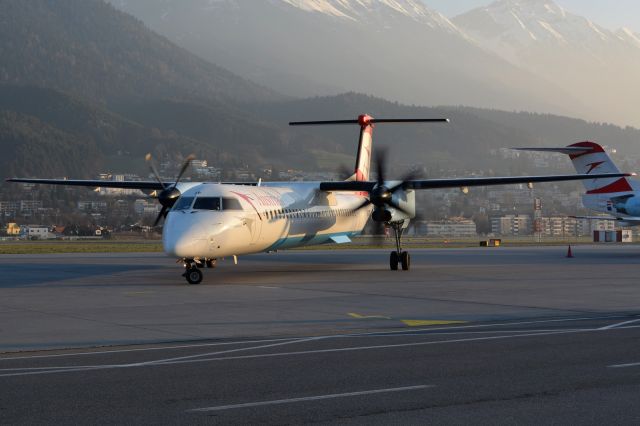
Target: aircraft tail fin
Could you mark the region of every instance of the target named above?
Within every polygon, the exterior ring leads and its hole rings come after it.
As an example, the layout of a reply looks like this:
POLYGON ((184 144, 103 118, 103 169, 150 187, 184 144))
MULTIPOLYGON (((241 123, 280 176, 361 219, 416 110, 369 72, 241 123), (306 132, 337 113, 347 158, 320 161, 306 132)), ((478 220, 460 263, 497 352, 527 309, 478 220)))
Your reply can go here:
MULTIPOLYGON (((576 172, 580 174, 601 173, 621 173, 616 165, 611 159, 602 146, 594 142, 584 141, 562 148, 515 148, 516 150, 525 151, 550 152, 556 152, 565 154, 569 156, 575 168, 576 172)), ((618 178, 604 178, 589 180, 583 180, 587 196, 594 195, 612 197, 625 195, 638 189, 636 183, 627 177, 620 177, 618 178)))
POLYGON ((333 125, 356 124, 360 126, 360 131, 359 142, 354 173, 347 181, 369 181, 370 177, 370 173, 372 152, 372 135, 374 125, 380 123, 448 123, 449 119, 440 118, 432 119, 376 119, 368 115, 364 114, 359 116, 357 120, 340 120, 318 121, 290 122, 289 125, 294 126, 317 125, 333 125))

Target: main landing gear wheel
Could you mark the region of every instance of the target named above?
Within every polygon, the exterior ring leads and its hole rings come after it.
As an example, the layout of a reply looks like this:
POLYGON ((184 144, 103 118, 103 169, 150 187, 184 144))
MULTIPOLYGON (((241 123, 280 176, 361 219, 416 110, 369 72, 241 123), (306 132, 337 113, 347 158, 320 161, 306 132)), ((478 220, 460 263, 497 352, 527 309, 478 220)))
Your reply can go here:
POLYGON ((193 285, 198 284, 202 281, 203 277, 203 273, 196 267, 191 267, 187 269, 186 270, 184 275, 188 283, 193 285))
POLYGON ((401 253, 400 260, 402 266, 402 270, 409 270, 410 268, 410 254, 406 251, 401 253))
POLYGON ((403 227, 402 229, 403 222, 396 222, 390 224, 390 225, 394 232, 396 245, 396 251, 392 251, 390 254, 390 270, 397 270, 400 263, 403 271, 410 270, 410 256, 408 252, 402 251, 401 236, 402 238, 403 227))
POLYGON ((390 269, 393 270, 398 270, 399 259, 398 255, 396 251, 392 251, 390 254, 390 269))

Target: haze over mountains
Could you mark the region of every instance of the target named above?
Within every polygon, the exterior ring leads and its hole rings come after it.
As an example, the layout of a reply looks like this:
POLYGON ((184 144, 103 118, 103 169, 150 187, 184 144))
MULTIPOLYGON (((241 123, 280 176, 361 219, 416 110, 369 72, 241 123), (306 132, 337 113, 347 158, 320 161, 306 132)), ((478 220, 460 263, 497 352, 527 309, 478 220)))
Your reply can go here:
POLYGON ((502 0, 450 20, 416 0, 272 0, 254 1, 232 0, 111 0, 114 4, 140 18, 151 28, 201 56, 252 80, 294 96, 324 95, 353 90, 411 104, 426 105, 470 105, 482 107, 557 113, 626 125, 640 125, 640 119, 634 110, 639 88, 634 76, 640 75, 640 37, 627 30, 614 33, 562 9, 551 0, 502 0))
POLYGON ((170 28, 181 29, 182 38, 163 31, 169 39, 150 30, 141 21, 100 0, 4 0, 0 14, 0 124, 0 175, 89 178, 101 172, 131 172, 145 174, 144 153, 151 151, 158 157, 177 160, 190 153, 224 168, 247 167, 256 172, 270 167, 336 171, 339 164, 351 166, 356 148, 357 128, 288 128, 288 120, 351 118, 363 112, 379 116, 420 117, 450 117, 453 123, 445 126, 378 126, 374 143, 391 147, 393 159, 406 165, 426 166, 430 170, 493 170, 498 173, 524 173, 527 162, 510 163, 489 155, 489 150, 517 145, 563 145, 590 138, 624 149, 626 154, 640 155, 640 131, 546 115, 519 114, 466 107, 428 107, 434 104, 501 105, 505 108, 556 111, 563 108, 549 104, 572 97, 544 80, 522 70, 515 60, 479 48, 474 38, 441 15, 422 6, 417 0, 266 0, 262 1, 204 0, 181 1, 113 0, 121 8, 148 12, 170 28), (429 98, 416 108, 369 95, 384 87, 393 101, 401 95, 429 98), (292 93, 332 93, 325 97, 291 98, 292 93), (221 40, 201 37, 213 26, 221 40), (246 23, 256 24, 243 35, 238 33, 246 23), (227 69, 236 67, 247 71, 240 76, 227 69), (253 4, 255 11, 243 16, 247 4, 253 4), (326 44, 342 50, 325 52, 326 44), (464 51, 465 55, 454 55, 448 50, 464 51), (177 25, 189 16, 189 25, 177 25), (256 83, 246 78, 253 72, 256 83))
POLYGON ((476 9, 454 18, 453 22, 485 48, 492 51, 516 65, 530 70, 550 81, 554 81, 568 91, 584 105, 593 105, 602 121, 611 121, 621 124, 640 124, 640 115, 636 105, 640 92, 640 36, 625 28, 613 32, 583 17, 573 14, 549 0, 500 0, 484 8, 476 9))

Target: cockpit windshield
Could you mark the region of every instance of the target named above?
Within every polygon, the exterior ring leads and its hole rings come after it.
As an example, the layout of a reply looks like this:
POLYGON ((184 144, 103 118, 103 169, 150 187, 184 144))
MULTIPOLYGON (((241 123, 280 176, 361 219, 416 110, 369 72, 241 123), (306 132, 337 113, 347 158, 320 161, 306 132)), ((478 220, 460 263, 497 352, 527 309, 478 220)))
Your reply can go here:
POLYGON ((193 202, 194 198, 195 197, 185 197, 183 196, 178 199, 173 208, 173 210, 188 210, 191 206, 193 202))
POLYGON ((216 197, 198 196, 193 204, 193 210, 211 210, 215 211, 226 210, 243 210, 241 204, 238 199, 227 197, 216 197))
POLYGON ((221 201, 219 197, 198 197, 194 204, 193 209, 198 210, 221 210, 221 201))

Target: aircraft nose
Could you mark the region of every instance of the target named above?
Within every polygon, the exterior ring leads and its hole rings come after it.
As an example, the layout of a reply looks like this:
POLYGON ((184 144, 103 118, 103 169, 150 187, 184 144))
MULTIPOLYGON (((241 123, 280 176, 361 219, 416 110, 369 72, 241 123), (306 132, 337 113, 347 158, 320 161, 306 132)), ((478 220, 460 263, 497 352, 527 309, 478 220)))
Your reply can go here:
POLYGON ((168 238, 163 241, 164 249, 167 254, 180 258, 206 257, 208 248, 208 243, 207 239, 201 237, 195 238, 189 235, 181 235, 174 238, 168 238))
POLYGON ((163 231, 163 243, 164 251, 168 254, 180 258, 206 257, 209 246, 207 238, 203 233, 201 227, 196 224, 185 224, 173 221, 168 221, 163 231))

